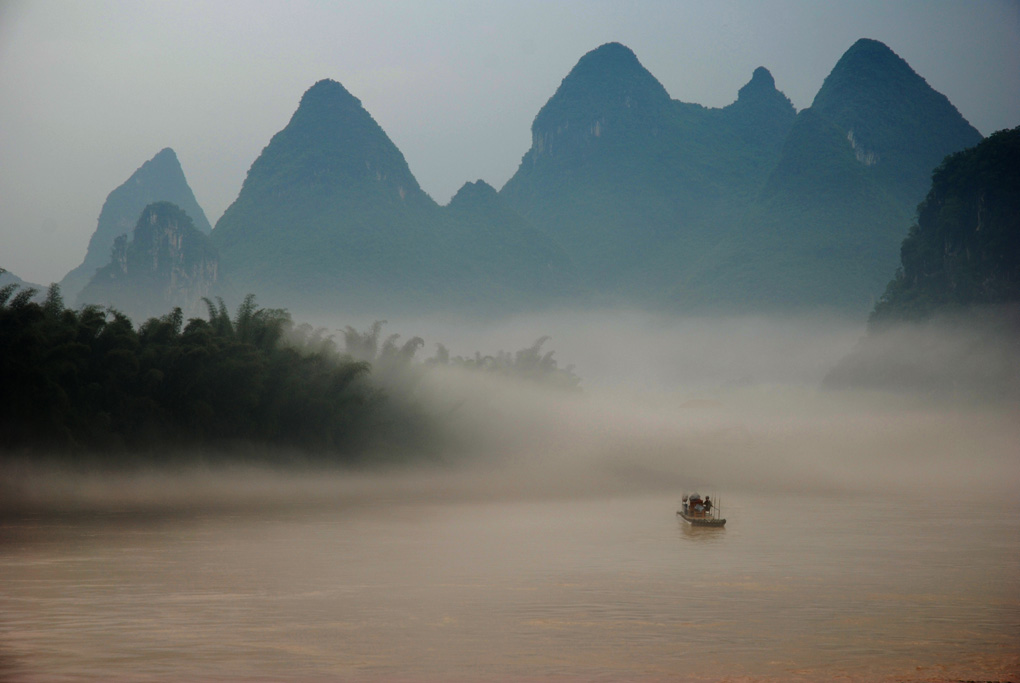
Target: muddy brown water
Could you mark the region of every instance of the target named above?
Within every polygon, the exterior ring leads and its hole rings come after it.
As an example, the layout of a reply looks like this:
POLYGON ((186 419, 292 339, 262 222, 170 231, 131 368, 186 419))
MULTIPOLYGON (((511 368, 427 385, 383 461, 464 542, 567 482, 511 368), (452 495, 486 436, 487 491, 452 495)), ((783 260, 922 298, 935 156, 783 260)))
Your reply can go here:
POLYGON ((389 499, 367 504, 143 515, 128 510, 5 519, 0 544, 0 679, 13 681, 346 680, 1018 680, 1020 672, 1020 505, 1005 501, 976 506, 964 515, 941 499, 868 495, 722 495, 725 529, 691 529, 675 515, 679 495, 637 494, 542 500, 444 501, 389 499))

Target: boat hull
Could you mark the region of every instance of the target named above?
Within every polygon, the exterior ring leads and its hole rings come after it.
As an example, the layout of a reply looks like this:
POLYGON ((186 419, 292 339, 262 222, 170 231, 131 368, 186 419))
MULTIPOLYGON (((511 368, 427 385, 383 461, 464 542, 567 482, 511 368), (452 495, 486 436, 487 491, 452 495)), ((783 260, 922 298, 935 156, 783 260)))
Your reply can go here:
POLYGON ((723 518, 722 519, 708 516, 696 516, 688 514, 681 510, 676 513, 686 522, 693 526, 716 527, 721 527, 725 525, 727 519, 723 518))

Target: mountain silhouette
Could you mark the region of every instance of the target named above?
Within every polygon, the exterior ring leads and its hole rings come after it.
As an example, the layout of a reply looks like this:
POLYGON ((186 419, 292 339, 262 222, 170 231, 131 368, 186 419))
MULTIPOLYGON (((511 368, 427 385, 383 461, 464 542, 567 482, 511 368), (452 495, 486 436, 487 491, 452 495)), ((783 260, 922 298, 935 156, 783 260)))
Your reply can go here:
POLYGON ((715 274, 687 296, 705 301, 714 292, 719 301, 742 307, 830 307, 863 312, 870 308, 896 266, 899 245, 925 191, 933 169, 949 153, 976 144, 982 137, 941 94, 937 93, 894 52, 878 41, 863 39, 855 43, 835 65, 816 96, 811 107, 800 112, 783 145, 782 152, 761 193, 732 237, 732 247, 716 266, 715 274))
POLYGON ((772 166, 796 113, 790 101, 776 89, 770 72, 759 67, 731 105, 718 110, 672 100, 661 85, 625 46, 609 43, 585 55, 536 117, 532 129, 532 145, 517 171, 500 192, 509 204, 563 247, 574 260, 583 279, 592 285, 603 302, 635 301, 661 305, 668 290, 718 244, 721 237, 720 222, 733 223, 760 188, 763 176, 772 166))
POLYGON ((322 80, 306 91, 288 125, 275 135, 252 166, 238 196, 211 233, 235 290, 256 292, 266 301, 301 309, 342 308, 349 311, 415 310, 500 305, 541 303, 527 296, 535 291, 535 282, 557 285, 540 291, 547 298, 569 282, 569 260, 561 250, 498 202, 493 190, 487 202, 469 201, 466 193, 449 207, 440 207, 419 187, 402 154, 356 98, 336 81, 322 80))
MULTIPOLYGON (((430 229, 439 214, 439 207, 422 191, 398 149, 355 97, 336 81, 322 79, 307 90, 286 127, 275 135, 252 165, 237 199, 228 207, 211 234, 234 284, 243 291, 256 291, 277 303, 300 306, 293 298, 299 296, 314 304, 360 299, 367 304, 385 289, 427 279, 434 244, 429 238, 430 229)), ((407 292, 413 300, 428 293, 419 287, 407 292)))
POLYGON ((190 217, 179 207, 169 202, 156 202, 144 208, 130 236, 123 235, 116 237, 109 263, 98 271, 77 297, 77 305, 91 304, 114 307, 140 323, 150 317, 164 315, 174 307, 180 307, 185 316, 196 316, 205 311, 202 299, 213 296, 219 283, 219 260, 208 236, 196 228, 190 217))
POLYGON ((173 149, 164 148, 134 172, 128 179, 109 194, 102 207, 96 228, 89 242, 86 254, 82 263, 67 274, 59 283, 62 294, 67 301, 74 301, 79 293, 91 279, 97 270, 109 263, 113 244, 117 237, 127 234, 134 228, 143 209, 152 202, 165 201, 176 204, 190 216, 197 230, 208 235, 212 228, 186 180, 183 170, 173 149))
POLYGON ((720 309, 754 311, 827 307, 862 314, 872 306, 896 266, 900 244, 933 170, 945 156, 982 139, 953 106, 888 47, 867 38, 854 44, 833 67, 810 107, 798 113, 765 67, 757 67, 730 105, 715 109, 673 99, 627 46, 610 42, 584 55, 533 119, 531 144, 514 175, 498 192, 485 182, 466 183, 447 206, 440 206, 421 189, 400 151, 356 97, 334 80, 320 80, 305 92, 289 122, 271 140, 251 166, 239 194, 210 233, 220 259, 219 285, 229 280, 234 294, 257 293, 262 304, 309 311, 334 310, 382 315, 389 311, 503 313, 557 305, 622 305, 675 310, 720 309))
POLYGON ((731 105, 717 109, 672 100, 627 47, 608 43, 584 56, 534 119, 531 148, 501 193, 509 205, 560 245, 576 263, 584 283, 596 290, 596 300, 684 310, 711 308, 749 310, 830 307, 862 313, 871 306, 895 267, 898 247, 932 171, 945 155, 982 139, 951 104, 884 44, 867 39, 856 42, 835 65, 809 108, 797 113, 765 67, 759 67, 731 105))

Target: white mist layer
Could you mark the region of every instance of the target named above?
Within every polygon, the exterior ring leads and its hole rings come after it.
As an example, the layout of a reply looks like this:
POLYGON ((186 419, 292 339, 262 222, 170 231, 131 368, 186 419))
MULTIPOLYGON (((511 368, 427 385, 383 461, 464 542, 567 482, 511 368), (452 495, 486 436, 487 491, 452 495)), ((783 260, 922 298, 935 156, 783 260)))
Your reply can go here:
POLYGON ((406 325, 387 330, 446 344, 454 356, 524 348, 546 333, 562 368, 572 363, 583 380, 581 393, 552 391, 521 382, 450 368, 431 368, 414 387, 414 399, 438 422, 446 449, 441 464, 376 471, 267 470, 240 466, 169 472, 102 474, 43 471, 22 463, 8 462, 2 478, 3 497, 10 509, 209 508, 288 505, 378 506, 406 500, 432 502, 632 495, 697 489, 724 496, 728 493, 877 494, 943 499, 1007 498, 1020 487, 1020 412, 1013 403, 936 402, 905 394, 820 390, 820 381, 864 332, 859 325, 833 320, 704 319, 671 321, 633 313, 600 314, 552 316, 457 328, 448 321, 434 331, 406 325))

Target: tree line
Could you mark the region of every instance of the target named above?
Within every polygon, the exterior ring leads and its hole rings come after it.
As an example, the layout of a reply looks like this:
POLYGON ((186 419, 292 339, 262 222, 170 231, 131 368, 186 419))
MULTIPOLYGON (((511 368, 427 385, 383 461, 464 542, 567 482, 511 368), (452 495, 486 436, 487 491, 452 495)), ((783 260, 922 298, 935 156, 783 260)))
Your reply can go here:
POLYGON ((399 334, 380 339, 383 321, 363 333, 348 326, 339 345, 328 331, 294 323, 287 309, 259 308, 253 295, 246 297, 232 316, 223 301, 204 300, 208 316, 185 320, 180 307, 137 326, 119 310, 89 304, 76 310, 66 307, 55 284, 40 298, 36 290, 12 284, 0 289, 0 452, 11 454, 100 454, 110 460, 178 457, 189 452, 215 457, 230 455, 312 458, 351 464, 368 458, 407 457, 435 447, 439 429, 419 399, 408 400, 415 384, 436 365, 456 365, 575 389, 580 381, 571 369, 558 369, 551 353, 540 353, 544 338, 519 353, 451 359, 442 346, 436 356, 421 363, 415 356, 425 343, 418 337, 398 344, 399 334))

